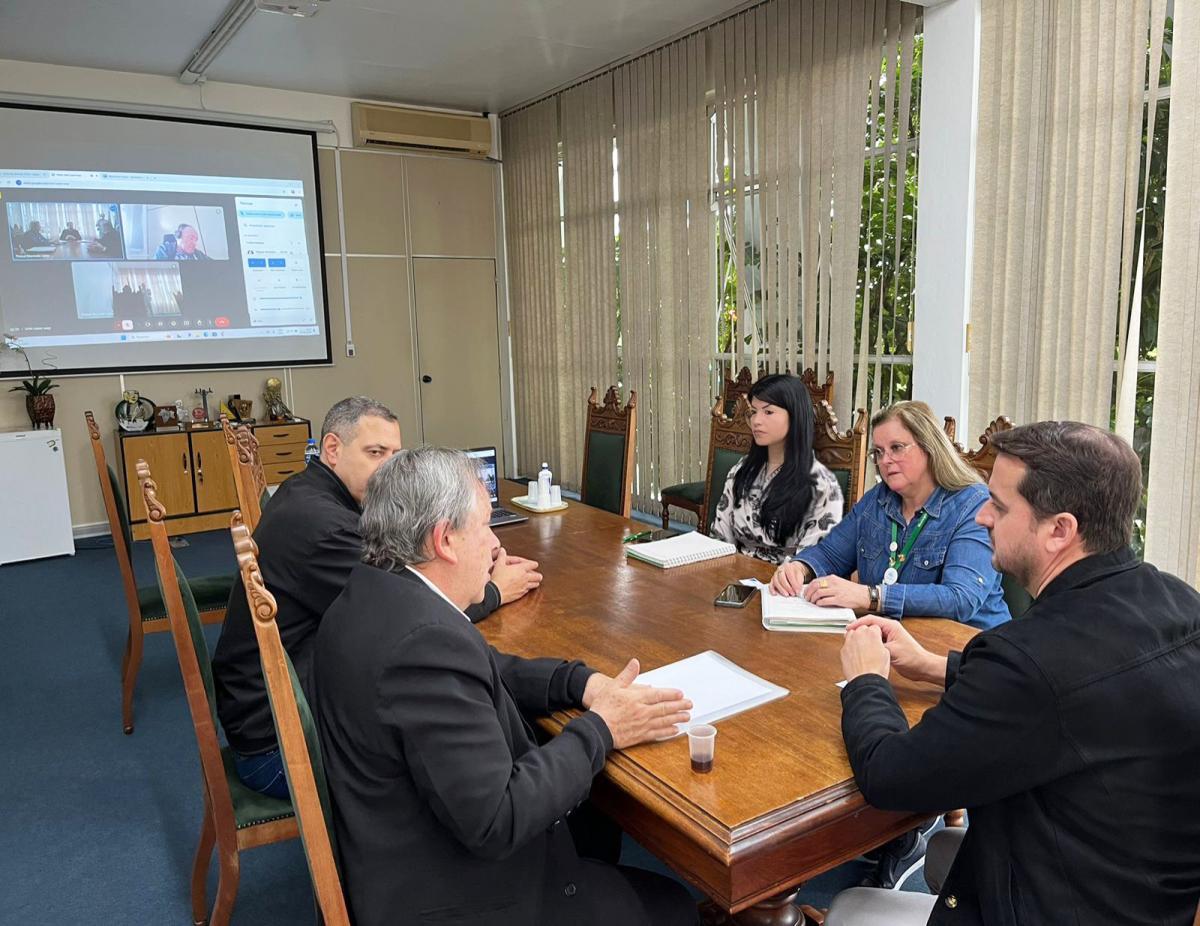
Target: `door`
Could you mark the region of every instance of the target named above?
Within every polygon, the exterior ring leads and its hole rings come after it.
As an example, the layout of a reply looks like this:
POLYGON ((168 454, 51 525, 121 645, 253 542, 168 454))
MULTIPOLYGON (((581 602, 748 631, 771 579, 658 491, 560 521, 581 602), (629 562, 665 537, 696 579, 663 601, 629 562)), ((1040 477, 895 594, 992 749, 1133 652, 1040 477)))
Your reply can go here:
POLYGON ((136 465, 139 459, 145 459, 157 487, 156 497, 165 507, 169 517, 195 514, 195 502, 192 483, 192 465, 187 433, 153 434, 122 438, 126 485, 126 495, 131 521, 146 521, 146 515, 141 488, 137 478, 136 465))
POLYGON ((502 440, 500 352, 497 323, 495 261, 491 259, 445 258, 414 258, 418 369, 424 442, 434 445, 462 448, 496 446, 501 473, 505 471, 502 440))
POLYGON ((196 513, 203 513, 233 509, 238 506, 236 488, 223 433, 219 430, 192 432, 191 443, 196 499, 196 513))

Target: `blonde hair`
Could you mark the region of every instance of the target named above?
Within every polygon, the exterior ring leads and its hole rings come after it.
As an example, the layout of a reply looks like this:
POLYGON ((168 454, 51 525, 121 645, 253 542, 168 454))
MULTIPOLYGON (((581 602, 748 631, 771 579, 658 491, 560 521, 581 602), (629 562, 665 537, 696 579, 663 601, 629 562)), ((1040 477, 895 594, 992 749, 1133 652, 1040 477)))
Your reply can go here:
POLYGON ((927 454, 930 472, 935 483, 948 491, 955 491, 983 481, 978 472, 964 461, 942 428, 938 424, 932 410, 926 403, 918 401, 903 401, 894 404, 876 413, 871 420, 871 431, 885 422, 895 420, 904 426, 913 436, 918 446, 927 454))

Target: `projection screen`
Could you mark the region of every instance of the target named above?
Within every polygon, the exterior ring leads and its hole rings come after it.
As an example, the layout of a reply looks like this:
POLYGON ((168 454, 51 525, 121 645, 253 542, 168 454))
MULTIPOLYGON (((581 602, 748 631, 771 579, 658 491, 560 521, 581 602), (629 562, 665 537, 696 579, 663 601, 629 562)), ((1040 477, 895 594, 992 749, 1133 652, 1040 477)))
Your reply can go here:
MULTIPOLYGON (((58 374, 327 363, 331 361, 323 264, 315 133, 174 119, 0 104, 0 213, 5 219, 0 237, 0 328, 24 348, 37 372, 58 374)), ((0 351, 0 375, 7 377, 28 373, 18 354, 0 351)))

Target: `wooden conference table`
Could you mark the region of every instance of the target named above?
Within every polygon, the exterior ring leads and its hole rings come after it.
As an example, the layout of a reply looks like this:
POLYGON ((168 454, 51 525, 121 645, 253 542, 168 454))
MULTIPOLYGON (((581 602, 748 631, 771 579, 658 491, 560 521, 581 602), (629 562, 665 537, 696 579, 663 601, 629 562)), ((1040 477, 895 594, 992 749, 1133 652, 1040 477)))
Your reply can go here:
MULTIPOLYGON (((629 833, 731 914, 748 909, 737 922, 765 924, 798 922, 790 901, 797 885, 915 826, 921 818, 867 807, 854 782, 840 733, 840 634, 768 632, 762 628, 758 595, 743 609, 716 608, 712 600, 726 584, 751 576, 768 581, 773 566, 741 555, 665 570, 624 557, 621 538, 646 526, 572 501, 563 513, 531 514, 529 522, 497 528, 496 535, 510 552, 539 560, 546 579, 538 591, 498 611, 478 627, 499 650, 525 656, 578 658, 611 675, 636 655, 645 671, 712 648, 748 670, 790 690, 788 696, 719 722, 715 765, 708 775, 692 773, 685 737, 613 753, 591 791, 593 800, 629 833)), ((952 620, 907 618, 905 625, 925 646, 941 654, 962 647, 976 631, 952 620)), ((892 680, 911 723, 938 700, 939 689, 893 676, 892 680)), ((502 503, 522 493, 513 483, 500 481, 502 503)), ((556 713, 546 724, 556 732, 572 715, 556 713)))

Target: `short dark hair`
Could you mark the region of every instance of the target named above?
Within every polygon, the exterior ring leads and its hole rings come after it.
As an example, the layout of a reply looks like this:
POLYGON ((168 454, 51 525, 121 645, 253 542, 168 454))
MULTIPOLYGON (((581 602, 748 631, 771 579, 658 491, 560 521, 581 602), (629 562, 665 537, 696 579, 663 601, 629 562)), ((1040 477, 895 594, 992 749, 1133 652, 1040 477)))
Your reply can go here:
POLYGON ((334 433, 344 442, 352 442, 360 419, 364 417, 378 417, 390 422, 398 422, 397 416, 383 403, 366 396, 351 396, 337 402, 329 411, 323 421, 321 432, 321 443, 327 434, 334 433))
POLYGON ((1020 460, 1028 468, 1017 489, 1041 520, 1061 512, 1068 512, 1076 518, 1084 545, 1091 554, 1111 553, 1130 544, 1133 522, 1142 495, 1142 470, 1140 460, 1127 441, 1108 431, 1076 421, 1042 421, 995 433, 989 439, 997 452, 1020 460))

